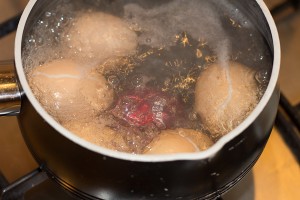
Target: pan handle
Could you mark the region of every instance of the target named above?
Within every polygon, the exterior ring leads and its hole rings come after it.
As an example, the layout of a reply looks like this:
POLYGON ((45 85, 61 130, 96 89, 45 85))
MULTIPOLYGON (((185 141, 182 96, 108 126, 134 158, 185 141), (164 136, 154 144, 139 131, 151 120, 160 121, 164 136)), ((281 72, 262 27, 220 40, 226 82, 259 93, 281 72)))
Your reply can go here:
POLYGON ((8 60, 6 61, 0 61, 0 116, 14 116, 19 114, 21 107, 21 95, 22 93, 15 73, 14 62, 13 60, 8 60))

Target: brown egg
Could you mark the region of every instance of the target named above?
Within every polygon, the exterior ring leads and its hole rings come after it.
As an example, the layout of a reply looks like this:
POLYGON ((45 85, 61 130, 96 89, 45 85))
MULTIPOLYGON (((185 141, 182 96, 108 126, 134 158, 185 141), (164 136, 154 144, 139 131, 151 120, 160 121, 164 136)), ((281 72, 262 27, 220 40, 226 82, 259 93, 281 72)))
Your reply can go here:
POLYGON ((234 62, 230 62, 225 67, 218 64, 212 64, 204 71, 200 75, 197 81, 195 91, 195 110, 200 116, 201 120, 206 128, 209 130, 213 137, 217 138, 224 135, 233 129, 245 119, 258 103, 258 99, 257 95, 258 91, 258 87, 255 79, 254 70, 241 64, 234 62))
POLYGON ((198 131, 191 129, 178 128, 178 129, 173 130, 175 131, 180 135, 185 137, 192 141, 196 145, 198 149, 202 151, 207 149, 213 145, 213 142, 211 138, 205 134, 199 131, 198 131))
POLYGON ((30 74, 29 81, 31 87, 35 95, 47 112, 60 122, 64 122, 75 119, 85 120, 89 120, 89 118, 93 118, 96 114, 105 109, 113 102, 113 91, 107 87, 106 79, 102 75, 92 71, 85 71, 85 67, 71 60, 63 59, 61 60, 56 60, 34 68, 30 74))
POLYGON ((81 58, 90 58, 99 63, 110 57, 115 56, 124 56, 129 55, 135 53, 137 45, 137 37, 134 31, 130 30, 128 24, 120 18, 112 15, 100 12, 88 12, 78 16, 73 25, 67 32, 68 33, 64 34, 68 36, 66 41, 68 46, 70 47, 71 56, 75 56, 81 58))
POLYGON ((126 152, 130 152, 130 148, 127 145, 121 134, 118 133, 100 122, 102 120, 95 119, 94 120, 84 123, 74 121, 63 124, 66 128, 78 136, 92 143, 100 146, 106 148, 113 150, 126 152))
POLYGON ((197 152, 201 150, 205 150, 213 144, 209 137, 202 133, 194 130, 189 129, 185 129, 179 128, 180 129, 170 130, 172 129, 162 131, 161 134, 156 137, 145 149, 144 154, 161 154, 178 153, 182 153, 197 152))

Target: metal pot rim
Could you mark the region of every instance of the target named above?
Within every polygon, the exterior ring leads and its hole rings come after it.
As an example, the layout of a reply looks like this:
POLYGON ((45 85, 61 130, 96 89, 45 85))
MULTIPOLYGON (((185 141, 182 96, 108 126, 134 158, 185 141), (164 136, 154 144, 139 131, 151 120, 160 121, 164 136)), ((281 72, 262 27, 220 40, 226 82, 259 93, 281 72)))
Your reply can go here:
POLYGON ((33 106, 40 115, 46 121, 58 132, 75 143, 85 148, 102 155, 125 160, 147 162, 160 162, 180 160, 192 160, 207 159, 213 157, 223 146, 243 132, 258 116, 263 110, 270 99, 273 92, 274 92, 277 82, 279 74, 281 53, 279 37, 275 23, 265 3, 261 0, 256 0, 265 16, 271 31, 274 49, 274 55, 272 72, 269 84, 262 98, 256 107, 252 112, 241 124, 217 141, 212 147, 205 151, 196 153, 169 154, 163 155, 137 155, 114 151, 99 146, 91 143, 77 136, 66 129, 52 118, 43 108, 34 95, 30 88, 26 78, 22 63, 21 54, 21 50, 23 31, 28 17, 37 0, 30 0, 23 13, 18 26, 15 42, 15 64, 19 80, 27 97, 33 106))

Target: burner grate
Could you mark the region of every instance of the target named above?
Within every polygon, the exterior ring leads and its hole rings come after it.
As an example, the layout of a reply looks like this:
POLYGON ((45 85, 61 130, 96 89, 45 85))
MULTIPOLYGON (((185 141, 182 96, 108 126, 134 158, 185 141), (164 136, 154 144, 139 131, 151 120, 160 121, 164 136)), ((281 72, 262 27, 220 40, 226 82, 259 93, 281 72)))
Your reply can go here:
POLYGON ((0 24, 0 39, 5 36, 16 30, 21 16, 21 14, 20 14, 16 16, 12 18, 11 18, 4 22, 0 24))
POLYGON ((277 115, 276 119, 275 124, 279 131, 279 133, 289 147, 292 152, 299 163, 300 163, 300 103, 296 106, 292 106, 285 96, 281 93, 280 102, 280 106, 277 115))
POLYGON ((71 200, 75 200, 73 197, 69 196, 69 194, 61 188, 48 178, 47 174, 43 171, 41 167, 22 177, 9 185, 4 176, 0 174, 0 200, 40 200, 40 199, 47 200, 54 200, 58 199, 71 200))
MULTIPOLYGON (((7 184, 2 188, 1 189, 0 194, 1 200, 14 200, 23 199, 24 194, 32 188, 41 183, 47 179, 47 175, 44 172, 43 173, 39 167, 38 169, 22 177, 16 181, 11 184, 7 184)), ((5 180, 6 179, 2 178, 4 181, 5 183, 5 180)))

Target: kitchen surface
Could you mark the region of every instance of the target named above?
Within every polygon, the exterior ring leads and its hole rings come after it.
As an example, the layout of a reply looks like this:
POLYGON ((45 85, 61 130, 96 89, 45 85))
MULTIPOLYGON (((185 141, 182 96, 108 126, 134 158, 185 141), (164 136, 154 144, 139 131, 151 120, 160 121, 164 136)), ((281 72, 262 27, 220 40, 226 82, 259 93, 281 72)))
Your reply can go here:
MULTIPOLYGON (((233 191, 225 195, 224 199, 241 200, 264 200, 268 199, 277 200, 293 200, 300 199, 300 171, 299 164, 288 146, 282 138, 275 126, 264 151, 252 170, 238 185, 233 188, 233 191)), ((300 104, 300 63, 299 59, 300 45, 300 9, 294 12, 293 8, 289 8, 275 17, 281 43, 282 53, 281 70, 279 80, 279 84, 282 92, 293 106, 300 104)), ((38 167, 37 163, 33 159, 23 140, 18 126, 16 117, 0 117, 0 171, 7 179, 10 183, 30 172, 38 167)), ((20 13, 26 4, 26 0, 0 0, 0 23, 20 13)), ((13 48, 15 33, 12 33, 0 39, 0 60, 4 60, 13 59, 13 48)), ((270 9, 272 8, 285 0, 264 0, 270 9)))

